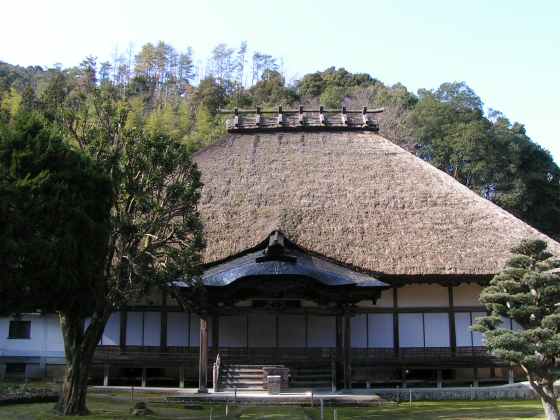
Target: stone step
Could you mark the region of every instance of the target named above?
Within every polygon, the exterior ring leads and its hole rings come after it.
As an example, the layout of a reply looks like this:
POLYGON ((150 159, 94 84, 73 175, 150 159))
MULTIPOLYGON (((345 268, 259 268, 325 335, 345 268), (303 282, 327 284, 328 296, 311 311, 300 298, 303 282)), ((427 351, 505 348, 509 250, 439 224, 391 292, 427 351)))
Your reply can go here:
POLYGON ((225 388, 232 389, 265 389, 265 388, 263 384, 255 384, 235 383, 227 383, 223 384, 220 384, 219 390, 220 389, 227 389, 225 388))
POLYGON ((233 376, 263 376, 263 371, 257 372, 233 371, 223 370, 222 370, 221 369, 220 374, 223 374, 233 376))
POLYGON ((223 365, 223 367, 228 368, 242 368, 257 369, 261 369, 264 367, 283 367, 279 365, 257 365, 237 364, 226 364, 228 365, 223 365))
POLYGON ((256 383, 261 384, 264 382, 262 378, 252 379, 229 378, 228 378, 222 378, 221 382, 224 383, 256 383))
POLYGON ((220 375, 220 380, 225 381, 225 380, 229 380, 246 381, 244 380, 252 381, 256 380, 261 382, 265 379, 261 376, 236 376, 220 375))

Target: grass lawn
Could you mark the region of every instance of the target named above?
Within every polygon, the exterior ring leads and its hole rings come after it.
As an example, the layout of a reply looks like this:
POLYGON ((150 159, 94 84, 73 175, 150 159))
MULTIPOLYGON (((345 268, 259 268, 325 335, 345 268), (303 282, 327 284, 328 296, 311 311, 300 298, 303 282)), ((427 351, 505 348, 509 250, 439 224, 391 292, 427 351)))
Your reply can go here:
MULTIPOLYGON (((478 419, 496 420, 501 419, 536 419, 543 418, 543 409, 538 401, 478 401, 468 402, 458 401, 456 402, 415 402, 410 408, 408 403, 375 407, 365 407, 361 408, 341 407, 337 408, 337 419, 387 419, 395 420, 406 419, 436 419, 455 420, 478 419)), ((230 407, 230 419, 269 419, 273 420, 288 419, 320 419, 320 412, 318 408, 302 407, 230 407)), ((153 419, 209 419, 212 411, 212 418, 216 420, 225 418, 225 409, 224 405, 205 406, 195 409, 187 409, 178 405, 174 406, 154 404, 148 404, 155 414, 146 418, 153 419)), ((131 401, 116 400, 92 395, 89 399, 88 406, 93 415, 86 417, 76 417, 76 419, 138 419, 129 415, 129 410, 132 405, 131 401)), ((38 419, 53 420, 62 418, 52 413, 53 403, 48 404, 29 404, 0 407, 0 420, 27 420, 38 419)), ((325 407, 325 419, 333 420, 333 407, 325 407)))

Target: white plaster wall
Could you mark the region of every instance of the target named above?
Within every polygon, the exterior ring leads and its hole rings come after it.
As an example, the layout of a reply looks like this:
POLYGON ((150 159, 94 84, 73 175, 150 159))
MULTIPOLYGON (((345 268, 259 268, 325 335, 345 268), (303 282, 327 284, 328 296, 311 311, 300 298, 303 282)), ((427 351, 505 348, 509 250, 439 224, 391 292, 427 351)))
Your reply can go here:
POLYGON ((389 289, 382 291, 381 295, 377 302, 375 306, 380 307, 386 308, 387 307, 393 307, 394 305, 393 293, 393 289, 389 289))
POLYGON ((381 292, 381 295, 374 305, 371 300, 365 300, 361 301, 356 304, 357 307, 366 308, 389 308, 393 307, 394 303, 393 296, 393 289, 389 289, 381 292))
POLYGON ((144 346, 160 346, 161 342, 161 316, 160 312, 144 312, 144 346))
POLYGON ((0 317, 0 356, 3 355, 6 350, 6 343, 9 331, 9 318, 5 317, 0 317))
POLYGON ((101 345, 118 346, 120 343, 120 313, 116 312, 112 313, 105 327, 101 340, 101 345))
POLYGON ((184 347, 188 346, 189 318, 189 314, 184 312, 168 312, 167 331, 167 346, 177 346, 184 347))
POLYGON ((59 319, 57 315, 53 314, 45 315, 46 332, 47 340, 47 356, 52 357, 64 357, 64 345, 63 336, 60 328, 59 319))
POLYGON ((354 348, 367 348, 367 314, 359 314, 351 318, 351 346, 354 348))
POLYGON ((336 318, 333 316, 308 316, 308 347, 336 347, 336 318))
MULTIPOLYGON (((189 341, 190 343, 190 347, 199 347, 200 339, 200 318, 197 314, 191 313, 190 316, 190 337, 189 341)), ((209 334, 209 343, 212 336, 213 335, 209 334)), ((210 328, 210 325, 207 326, 210 328)))
POLYGON ((305 347, 305 317, 302 315, 284 315, 279 315, 279 347, 305 347))
POLYGON ((393 323, 393 314, 389 313, 383 313, 381 314, 369 314, 368 326, 369 330, 369 339, 368 346, 371 348, 394 348, 393 323))
POLYGON ((245 315, 235 316, 223 316, 219 318, 219 343, 220 347, 246 347, 247 343, 247 320, 245 315))
POLYGON ((6 356, 6 355, 19 356, 40 356, 45 352, 47 347, 46 342, 46 322, 45 318, 39 315, 23 315, 20 319, 24 321, 31 321, 30 330, 30 339, 8 339, 9 331, 9 324, 11 317, 2 318, 0 325, 0 354, 6 356))
POLYGON ((424 347, 424 343, 423 322, 421 313, 401 313, 399 316, 399 341, 400 347, 424 347))
POLYGON ((143 346, 143 312, 127 312, 126 338, 126 345, 139 346, 143 346))
POLYGON ((482 287, 476 284, 461 284, 461 285, 453 287, 453 303, 455 307, 467 307, 480 306, 479 297, 482 287))
POLYGON ((407 285, 397 289, 398 297, 398 306, 402 308, 419 307, 449 307, 449 297, 447 287, 434 284, 413 284, 411 285, 407 285))
POLYGON ((426 347, 450 347, 449 317, 447 313, 426 313, 424 316, 424 322, 425 344, 426 347))
POLYGON ((249 314, 249 347, 276 347, 276 318, 274 315, 265 313, 259 314, 249 314))

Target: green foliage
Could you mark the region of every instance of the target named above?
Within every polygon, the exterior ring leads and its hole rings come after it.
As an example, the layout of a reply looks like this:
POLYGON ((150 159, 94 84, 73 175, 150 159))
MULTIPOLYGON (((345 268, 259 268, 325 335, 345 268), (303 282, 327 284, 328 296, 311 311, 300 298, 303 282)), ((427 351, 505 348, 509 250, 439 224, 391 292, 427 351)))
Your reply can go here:
POLYGON ((372 78, 369 74, 361 73, 352 74, 343 68, 336 69, 335 67, 331 67, 323 71, 305 75, 301 81, 299 82, 297 87, 301 95, 314 96, 319 96, 323 94, 327 88, 332 87, 342 88, 361 87, 371 86, 379 83, 376 79, 372 78))
POLYGON ((345 97, 347 96, 347 89, 343 87, 337 86, 327 86, 323 92, 320 97, 320 103, 329 108, 333 108, 338 109, 343 105, 345 97))
POLYGON ((249 54, 246 41, 236 49, 222 43, 213 49, 203 75, 196 75, 192 50, 187 47, 180 52, 166 42, 144 44, 136 54, 132 50, 110 62, 98 63, 94 57, 88 57, 78 67, 43 69, 39 66, 26 68, 0 63, 0 119, 6 122, 20 108, 27 111, 38 110, 62 122, 65 118, 61 110, 69 104, 69 93, 79 103, 95 87, 114 90, 127 109, 126 129, 145 129, 149 134, 160 133, 184 144, 193 151, 212 143, 221 137, 225 128, 217 114, 220 108, 263 106, 267 108, 321 103, 330 108, 339 108, 343 103, 350 107, 384 107, 385 111, 380 117, 381 133, 447 173, 477 193, 554 238, 560 238, 560 170, 548 152, 532 141, 521 124, 512 123, 499 112, 491 111, 485 116, 481 98, 464 82, 444 83, 434 90, 421 89, 416 96, 400 83, 388 87, 369 74, 352 72, 334 67, 304 75, 299 81, 287 82, 279 60, 263 52, 249 54))
POLYGON ((267 70, 264 74, 262 80, 258 81, 255 85, 248 90, 248 98, 247 102, 256 105, 264 105, 272 107, 284 104, 287 105, 293 104, 298 98, 298 97, 293 90, 285 86, 285 80, 279 72, 274 70, 267 70))
POLYGON ((65 144, 60 134, 53 130, 37 115, 17 114, 12 126, 0 125, 0 258, 3 274, 0 283, 0 299, 3 303, 3 310, 40 310, 55 311, 76 303, 86 314, 94 306, 93 285, 101 278, 109 231, 109 212, 112 196, 111 184, 108 179, 91 160, 65 144))
POLYGON ((499 358, 520 366, 525 370, 531 383, 546 404, 556 404, 555 399, 550 396, 552 384, 558 377, 554 369, 560 354, 560 292, 560 275, 550 270, 560 265, 559 261, 546 252, 546 243, 540 240, 525 240, 512 251, 517 253, 510 259, 501 273, 497 274, 483 290, 480 295, 480 300, 491 314, 479 319, 473 329, 485 334, 488 349, 499 358), (508 330, 501 327, 501 317, 511 318, 521 326, 520 330, 508 330))
POLYGON ((419 145, 419 156, 446 172, 465 185, 539 229, 555 237, 560 234, 560 170, 549 154, 529 139, 520 125, 512 125, 499 114, 494 114, 491 121, 482 114, 482 102, 469 87, 462 83, 446 83, 435 91, 419 91, 419 101, 408 117, 413 134, 419 145))

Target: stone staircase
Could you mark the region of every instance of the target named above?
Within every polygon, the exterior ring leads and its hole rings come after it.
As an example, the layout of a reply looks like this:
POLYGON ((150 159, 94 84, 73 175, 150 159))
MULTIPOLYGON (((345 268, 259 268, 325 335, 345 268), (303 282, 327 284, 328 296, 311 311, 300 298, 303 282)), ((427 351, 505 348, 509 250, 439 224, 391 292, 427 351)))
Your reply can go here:
POLYGON ((232 364, 230 365, 222 365, 220 369, 219 384, 219 390, 232 390, 234 389, 250 391, 264 391, 265 387, 263 371, 263 365, 246 365, 232 364))

